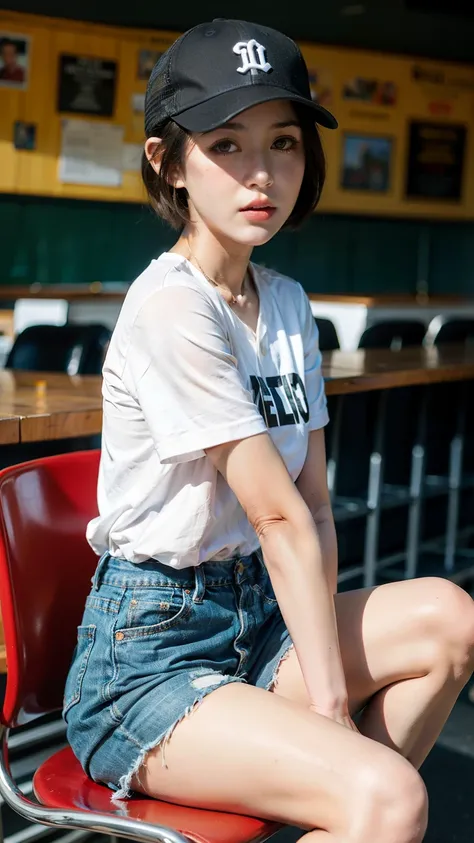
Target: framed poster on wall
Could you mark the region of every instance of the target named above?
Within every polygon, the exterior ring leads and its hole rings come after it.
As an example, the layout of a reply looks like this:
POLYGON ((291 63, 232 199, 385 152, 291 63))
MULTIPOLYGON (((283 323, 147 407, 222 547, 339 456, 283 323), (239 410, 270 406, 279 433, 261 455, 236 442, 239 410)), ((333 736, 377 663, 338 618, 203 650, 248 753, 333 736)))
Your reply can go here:
POLYGON ((113 116, 115 105, 115 101, 117 70, 117 62, 110 60, 65 54, 60 54, 59 61, 58 107, 59 112, 102 116, 107 117, 113 116))
POLYGON ((28 86, 29 59, 30 53, 30 37, 25 35, 0 31, 0 87, 7 87, 21 90, 25 90, 28 86))
POLYGON ((409 128, 409 146, 407 170, 406 195, 409 198, 433 199, 457 201, 461 200, 467 130, 463 124, 436 123, 424 121, 411 121, 409 128))
POLYGON ((392 137, 386 137, 364 134, 345 133, 343 139, 343 150, 341 180, 341 187, 347 190, 352 190, 378 192, 385 192, 389 190, 393 141, 392 137))

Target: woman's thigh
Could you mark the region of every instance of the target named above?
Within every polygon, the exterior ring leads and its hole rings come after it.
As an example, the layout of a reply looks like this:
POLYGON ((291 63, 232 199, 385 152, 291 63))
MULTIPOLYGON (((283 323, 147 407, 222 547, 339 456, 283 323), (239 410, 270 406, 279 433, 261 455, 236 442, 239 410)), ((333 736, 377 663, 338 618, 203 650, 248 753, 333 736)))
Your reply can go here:
MULTIPOLYGON (((474 625, 474 604, 467 593, 447 580, 439 578, 420 578, 415 580, 390 583, 370 589, 364 589, 337 594, 335 600, 339 639, 349 698, 351 712, 355 713, 379 690, 397 681, 426 674, 434 665, 436 658, 441 655, 442 647, 452 641, 453 647, 472 641, 474 625)), ((293 648, 280 666, 274 693, 308 706, 309 699, 295 652, 293 648)))
POLYGON ((281 697, 247 684, 233 684, 214 690, 191 715, 179 723, 166 747, 166 767, 162 763, 160 747, 151 751, 133 783, 134 788, 162 800, 210 809, 228 811, 275 820, 307 829, 320 828, 331 832, 339 839, 345 839, 350 824, 366 810, 369 814, 377 800, 378 790, 391 783, 377 801, 386 806, 392 799, 397 812, 408 798, 417 813, 423 813, 424 791, 421 781, 411 765, 393 751, 281 697))

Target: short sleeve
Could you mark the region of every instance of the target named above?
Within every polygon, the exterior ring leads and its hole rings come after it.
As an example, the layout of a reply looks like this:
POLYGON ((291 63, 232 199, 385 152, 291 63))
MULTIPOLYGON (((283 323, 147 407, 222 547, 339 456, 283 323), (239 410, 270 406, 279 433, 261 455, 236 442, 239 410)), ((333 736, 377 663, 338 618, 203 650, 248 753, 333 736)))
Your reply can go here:
POLYGON ((249 392, 244 385, 218 312, 209 299, 197 290, 183 286, 174 286, 157 291, 143 305, 134 323, 123 377, 139 404, 152 436, 160 461, 166 463, 189 461, 203 456, 206 448, 265 432, 265 424, 249 392))
POLYGON ((301 320, 305 367, 305 384, 309 408, 309 429, 314 430, 324 427, 329 421, 322 369, 322 357, 319 345, 319 334, 316 322, 313 315, 308 297, 301 285, 299 285, 302 297, 301 308, 301 320))

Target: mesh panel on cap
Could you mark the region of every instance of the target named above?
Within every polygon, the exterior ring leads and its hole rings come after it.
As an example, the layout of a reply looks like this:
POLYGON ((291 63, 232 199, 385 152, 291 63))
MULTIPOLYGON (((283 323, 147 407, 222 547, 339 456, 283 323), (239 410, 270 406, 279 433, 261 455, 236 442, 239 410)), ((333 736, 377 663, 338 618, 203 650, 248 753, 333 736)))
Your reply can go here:
POLYGON ((176 89, 170 82, 169 74, 171 58, 177 46, 181 43, 182 35, 168 49, 160 58, 153 69, 148 82, 145 101, 145 132, 148 133, 151 129, 167 120, 173 108, 176 89))

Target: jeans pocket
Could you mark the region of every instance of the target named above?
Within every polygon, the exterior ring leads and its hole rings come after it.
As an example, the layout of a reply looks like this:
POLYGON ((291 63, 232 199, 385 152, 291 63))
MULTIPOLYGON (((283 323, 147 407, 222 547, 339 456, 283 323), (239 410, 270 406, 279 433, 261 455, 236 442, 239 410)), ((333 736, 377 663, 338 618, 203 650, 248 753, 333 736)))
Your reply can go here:
POLYGON ((192 599, 188 590, 180 587, 165 587, 161 586, 157 588, 135 588, 128 603, 125 626, 117 629, 115 634, 116 640, 128 640, 150 636, 158 634, 181 624, 190 616, 192 608, 192 599))
POLYGON ((96 630, 96 625, 88 625, 86 626, 79 626, 77 632, 77 642, 72 662, 66 682, 63 705, 63 716, 66 717, 67 712, 80 700, 83 681, 95 640, 96 630))

